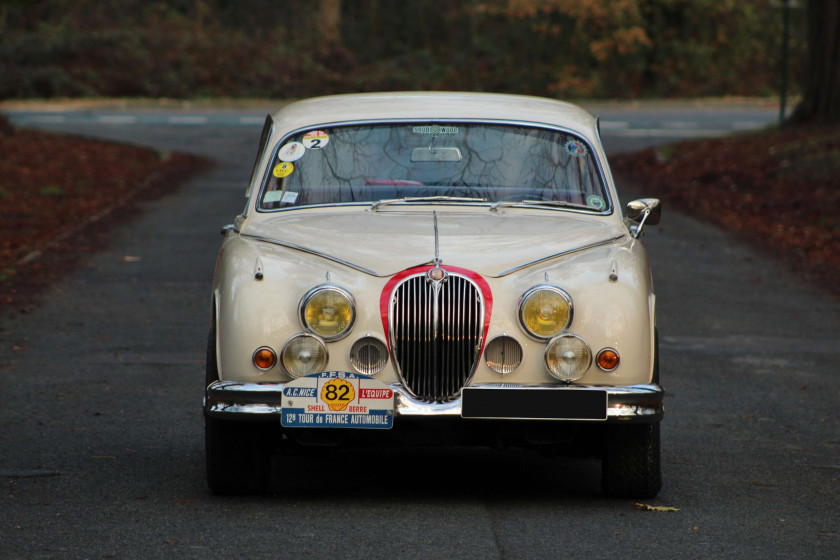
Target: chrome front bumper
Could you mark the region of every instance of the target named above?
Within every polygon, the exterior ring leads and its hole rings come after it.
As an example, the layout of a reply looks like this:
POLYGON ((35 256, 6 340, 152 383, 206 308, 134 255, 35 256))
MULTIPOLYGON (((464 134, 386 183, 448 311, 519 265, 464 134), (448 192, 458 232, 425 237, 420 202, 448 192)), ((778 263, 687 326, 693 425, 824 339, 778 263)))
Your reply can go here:
MULTIPOLYGON (((204 412, 209 416, 234 420, 252 420, 279 421, 282 410, 282 393, 285 383, 244 383, 232 381, 215 381, 207 387, 204 402, 204 412)), ((600 420, 610 422, 617 421, 658 422, 664 414, 664 390, 659 385, 651 384, 616 387, 596 386, 580 386, 538 385, 520 386, 506 384, 484 386, 488 388, 502 387, 508 389, 556 391, 606 391, 607 401, 606 419, 600 420)), ((395 422, 401 417, 415 417, 461 418, 462 413, 462 399, 442 404, 430 404, 412 398, 401 385, 392 384, 391 388, 395 394, 395 422)))

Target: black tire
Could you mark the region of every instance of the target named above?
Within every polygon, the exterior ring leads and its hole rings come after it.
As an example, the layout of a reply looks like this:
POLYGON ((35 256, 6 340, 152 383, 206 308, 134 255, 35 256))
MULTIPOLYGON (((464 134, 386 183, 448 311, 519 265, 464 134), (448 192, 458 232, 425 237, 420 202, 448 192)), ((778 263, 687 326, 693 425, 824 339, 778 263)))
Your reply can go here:
MULTIPOLYGON (((214 493, 223 495, 250 494, 263 492, 269 486, 271 450, 270 441, 267 433, 269 427, 262 424, 222 420, 205 415, 205 443, 207 478, 209 487, 214 493)), ((205 386, 219 379, 216 356, 215 323, 211 328, 208 342, 205 386)))
POLYGON ((651 424, 621 424, 608 427, 602 470, 602 487, 607 496, 621 498, 651 498, 657 495, 662 485, 660 458, 660 423, 656 422, 651 424))
POLYGON ((212 382, 219 380, 216 347, 216 337, 215 318, 209 331, 206 355, 205 378, 205 388, 212 382))
POLYGON ((656 384, 660 384, 659 363, 659 339, 658 328, 655 328, 654 335, 654 359, 652 379, 652 383, 656 384))
POLYGON ((205 435, 207 478, 210 489, 216 494, 225 495, 254 494, 263 492, 268 488, 270 481, 270 469, 271 449, 265 433, 265 425, 223 420, 205 416, 205 435))

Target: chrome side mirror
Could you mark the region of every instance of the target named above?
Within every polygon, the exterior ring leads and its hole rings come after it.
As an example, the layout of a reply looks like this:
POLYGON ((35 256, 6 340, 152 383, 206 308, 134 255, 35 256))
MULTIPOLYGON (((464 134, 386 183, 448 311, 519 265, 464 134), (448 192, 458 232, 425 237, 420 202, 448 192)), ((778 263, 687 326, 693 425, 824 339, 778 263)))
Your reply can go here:
POLYGON ((661 217, 661 203, 659 199, 653 198, 645 198, 631 201, 626 206, 625 216, 630 223, 630 229, 631 235, 635 238, 640 237, 644 224, 654 225, 659 224, 661 217))

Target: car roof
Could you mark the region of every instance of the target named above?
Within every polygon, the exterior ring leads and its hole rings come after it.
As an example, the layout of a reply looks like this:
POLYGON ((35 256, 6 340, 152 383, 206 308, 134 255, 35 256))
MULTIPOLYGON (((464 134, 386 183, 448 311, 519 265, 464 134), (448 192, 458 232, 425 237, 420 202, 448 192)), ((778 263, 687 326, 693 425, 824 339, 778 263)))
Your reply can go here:
POLYGON ((592 114, 573 104, 545 98, 517 95, 482 93, 445 92, 394 92, 338 95, 313 98, 295 102, 285 106, 273 115, 277 133, 283 136, 294 130, 333 123, 352 121, 406 120, 482 120, 527 122, 561 127, 579 132, 594 141, 597 136, 597 121, 592 114))

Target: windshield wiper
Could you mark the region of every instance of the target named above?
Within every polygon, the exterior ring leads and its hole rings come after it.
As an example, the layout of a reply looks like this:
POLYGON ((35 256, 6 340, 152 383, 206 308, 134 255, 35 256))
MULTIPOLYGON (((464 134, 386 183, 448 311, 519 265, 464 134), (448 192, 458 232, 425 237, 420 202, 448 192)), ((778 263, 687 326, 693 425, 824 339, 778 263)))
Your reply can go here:
POLYGON ((487 202, 487 198, 456 197, 439 195, 441 196, 411 197, 407 197, 395 199, 388 199, 376 201, 371 205, 370 210, 376 210, 381 206, 404 202, 487 202))
POLYGON ((566 207, 590 210, 594 210, 592 207, 584 204, 573 203, 559 200, 551 201, 523 200, 522 204, 539 205, 545 206, 566 207))
POLYGON ((585 204, 580 204, 558 200, 550 201, 528 200, 524 200, 519 202, 505 201, 497 202, 490 206, 490 210, 494 211, 501 206, 502 207, 528 205, 546 206, 555 207, 572 208, 593 211, 597 210, 585 204))

